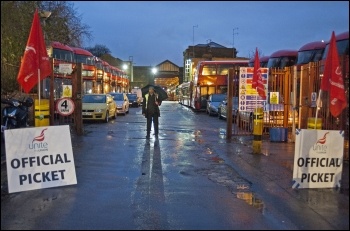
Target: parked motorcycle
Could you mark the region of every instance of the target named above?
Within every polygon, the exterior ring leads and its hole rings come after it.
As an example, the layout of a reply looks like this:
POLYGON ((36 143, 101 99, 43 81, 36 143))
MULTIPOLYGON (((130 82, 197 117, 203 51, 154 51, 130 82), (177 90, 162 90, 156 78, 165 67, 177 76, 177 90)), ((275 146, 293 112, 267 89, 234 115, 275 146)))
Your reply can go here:
POLYGON ((1 131, 2 141, 4 141, 5 140, 4 131, 10 129, 29 127, 28 121, 29 117, 29 108, 32 107, 33 103, 34 102, 32 98, 28 97, 21 100, 20 100, 13 98, 5 99, 1 98, 1 103, 7 105, 3 108, 2 113, 2 120, 1 131))

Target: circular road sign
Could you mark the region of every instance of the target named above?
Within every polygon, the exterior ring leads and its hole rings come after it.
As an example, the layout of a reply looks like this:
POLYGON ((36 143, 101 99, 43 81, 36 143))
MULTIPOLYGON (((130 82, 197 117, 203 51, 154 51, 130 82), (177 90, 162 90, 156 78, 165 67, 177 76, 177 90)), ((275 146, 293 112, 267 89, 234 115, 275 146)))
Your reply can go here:
POLYGON ((71 115, 74 111, 75 107, 74 102, 69 98, 62 98, 58 100, 56 104, 56 109, 59 114, 65 116, 71 115))

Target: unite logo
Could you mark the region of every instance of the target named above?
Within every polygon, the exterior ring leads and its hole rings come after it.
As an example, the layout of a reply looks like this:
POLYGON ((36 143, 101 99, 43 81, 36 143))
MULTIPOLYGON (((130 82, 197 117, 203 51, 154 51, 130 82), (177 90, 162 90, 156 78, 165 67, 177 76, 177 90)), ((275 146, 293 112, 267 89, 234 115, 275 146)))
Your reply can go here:
POLYGON ((318 139, 316 143, 313 146, 313 150, 317 152, 318 153, 326 153, 327 151, 327 145, 325 145, 325 144, 327 140, 326 138, 329 132, 326 132, 322 138, 318 139))
POLYGON ((36 152, 48 151, 48 143, 43 141, 45 140, 45 135, 44 132, 49 128, 46 128, 41 131, 40 135, 36 136, 29 145, 29 149, 33 149, 36 152))

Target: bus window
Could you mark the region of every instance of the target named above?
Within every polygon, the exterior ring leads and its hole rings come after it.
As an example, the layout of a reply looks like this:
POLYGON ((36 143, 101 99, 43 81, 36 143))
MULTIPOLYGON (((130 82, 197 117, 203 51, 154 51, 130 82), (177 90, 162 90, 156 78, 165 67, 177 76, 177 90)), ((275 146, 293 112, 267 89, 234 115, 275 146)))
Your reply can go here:
POLYGON ((292 66, 297 62, 298 52, 297 50, 281 50, 274 52, 269 58, 269 60, 267 66, 269 68, 282 68, 290 66, 292 66))
POLYGON ((229 69, 234 67, 231 65, 226 64, 224 65, 220 65, 216 67, 218 68, 217 71, 218 75, 227 75, 229 73, 229 69))
POLYGON ((216 66, 214 65, 205 65, 203 68, 201 73, 203 74, 201 75, 215 75, 216 73, 216 66))
MULTIPOLYGON (((270 56, 264 56, 260 58, 260 67, 267 67, 267 64, 270 56)), ((253 66, 254 68, 254 65, 253 66)))
POLYGON ((316 62, 321 60, 324 52, 325 46, 326 48, 326 43, 321 41, 318 41, 314 42, 308 43, 301 47, 298 52, 298 59, 297 64, 306 64, 310 62, 316 62))
MULTIPOLYGON (((341 56, 347 54, 348 56, 349 52, 349 31, 336 35, 336 41, 338 52, 339 55, 341 56)), ((326 59, 329 47, 329 41, 328 41, 324 52, 322 58, 322 59, 326 59)))
MULTIPOLYGON (((263 56, 259 58, 260 63, 260 67, 267 67, 267 66, 269 59, 270 56, 263 56)), ((255 57, 254 57, 250 59, 249 62, 248 66, 250 67, 254 67, 254 63, 255 57)))

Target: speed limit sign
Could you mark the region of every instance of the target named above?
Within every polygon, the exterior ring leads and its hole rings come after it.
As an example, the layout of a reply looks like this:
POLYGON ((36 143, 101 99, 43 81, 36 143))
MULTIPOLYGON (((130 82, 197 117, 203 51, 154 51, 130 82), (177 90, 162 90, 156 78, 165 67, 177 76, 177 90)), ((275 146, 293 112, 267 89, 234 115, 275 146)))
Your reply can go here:
POLYGON ((75 107, 74 102, 69 98, 62 98, 58 100, 56 104, 56 109, 59 114, 65 116, 71 115, 74 111, 75 107))

